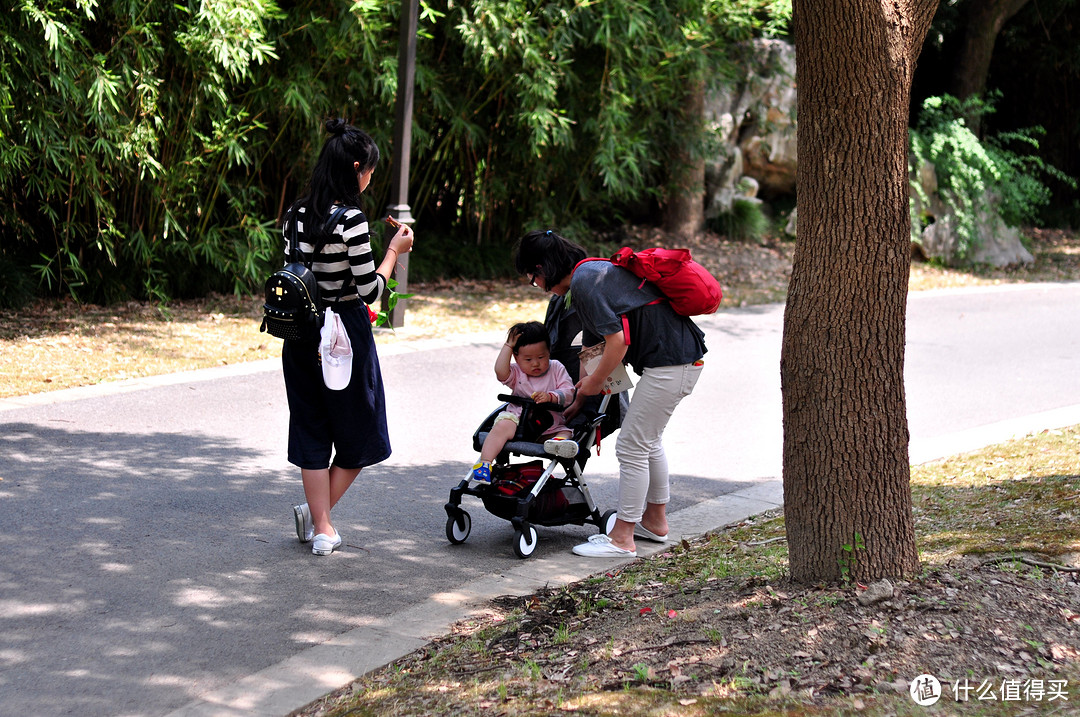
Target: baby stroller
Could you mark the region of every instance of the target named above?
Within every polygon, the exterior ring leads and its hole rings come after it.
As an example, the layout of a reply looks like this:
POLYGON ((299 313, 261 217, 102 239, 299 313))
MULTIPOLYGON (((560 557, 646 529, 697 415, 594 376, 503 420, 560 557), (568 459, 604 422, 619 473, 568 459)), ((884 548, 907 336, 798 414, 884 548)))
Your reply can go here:
POLYGON ((492 483, 473 483, 471 471, 451 492, 445 507, 447 513, 446 536, 452 544, 464 543, 471 531, 471 517, 461 506, 462 495, 477 496, 490 513, 510 521, 514 530, 513 550, 519 558, 531 557, 539 541, 535 525, 550 526, 593 524, 606 533, 614 527, 616 511, 611 510, 601 513, 592 498, 583 476, 583 467, 599 437, 610 396, 604 396, 597 410, 585 410, 568 423, 579 450, 575 456, 563 457, 546 453, 543 441, 537 442, 540 431, 534 427, 544 422, 537 419, 540 411, 561 411, 562 407, 551 403, 537 404, 530 399, 509 395, 499 395, 498 399, 505 402, 485 419, 473 435, 473 449, 479 451, 497 416, 511 403, 522 406, 522 413, 517 432, 491 464, 492 483), (512 463, 511 456, 529 457, 537 460, 512 463))

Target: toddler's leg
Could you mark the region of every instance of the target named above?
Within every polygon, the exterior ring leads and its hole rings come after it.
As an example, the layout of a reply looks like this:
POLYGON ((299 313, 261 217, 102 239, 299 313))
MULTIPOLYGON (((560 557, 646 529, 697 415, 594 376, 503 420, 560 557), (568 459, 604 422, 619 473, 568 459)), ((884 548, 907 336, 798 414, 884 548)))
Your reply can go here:
POLYGON ((491 462, 503 449, 507 442, 511 440, 517 431, 517 423, 509 419, 497 420, 486 437, 482 447, 481 456, 482 461, 491 462))
POLYGON ((517 429, 517 422, 511 419, 497 419, 485 438, 481 451, 480 460, 473 466, 472 479, 485 484, 491 482, 490 464, 502 450, 508 441, 512 439, 517 429))

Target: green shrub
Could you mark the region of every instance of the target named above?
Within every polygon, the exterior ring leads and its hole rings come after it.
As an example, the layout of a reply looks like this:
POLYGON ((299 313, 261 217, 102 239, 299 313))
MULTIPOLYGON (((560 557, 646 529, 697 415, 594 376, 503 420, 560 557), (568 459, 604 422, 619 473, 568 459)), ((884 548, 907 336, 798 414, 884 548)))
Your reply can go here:
MULTIPOLYGON (((1008 226, 1015 226, 1036 220, 1040 208, 1050 203, 1051 194, 1043 179, 1054 176, 1076 188, 1076 182, 1042 160, 1034 153, 1038 148, 1037 136, 1044 132, 1039 127, 998 134, 981 141, 967 128, 964 118, 991 112, 993 97, 987 102, 974 98, 962 101, 948 95, 928 98, 924 103, 915 128, 911 130, 912 175, 921 163, 933 164, 937 178, 939 198, 953 211, 958 242, 958 259, 962 260, 970 256, 980 240, 977 234, 978 210, 986 208, 988 197, 993 196, 997 201, 996 209, 1008 226)), ((911 188, 919 194, 925 208, 927 201, 918 182, 913 179, 911 188)), ((925 223, 925 217, 912 216, 912 225, 916 229, 925 223)))
POLYGON ((731 210, 720 214, 707 222, 707 226, 712 230, 730 239, 738 241, 758 241, 767 234, 770 228, 770 222, 764 211, 761 202, 743 198, 737 198, 733 200, 731 210))
POLYGON ((22 0, 0 17, 0 170, 0 192, 13 199, 0 205, 0 231, 6 246, 17 246, 42 257, 34 266, 38 283, 46 292, 106 301, 129 297, 163 299, 189 285, 251 285, 256 278, 243 250, 250 236, 250 218, 266 192, 245 176, 255 164, 257 139, 267 130, 258 110, 245 103, 244 84, 252 79, 252 68, 276 57, 267 39, 267 25, 282 16, 272 0, 230 0, 214 3, 136 3, 129 0, 22 0))
POLYGON ((515 275, 510 249, 505 244, 479 243, 472 241, 463 241, 455 237, 430 237, 425 235, 423 239, 423 250, 410 254, 409 273, 410 280, 419 281, 460 278, 488 279, 515 275))

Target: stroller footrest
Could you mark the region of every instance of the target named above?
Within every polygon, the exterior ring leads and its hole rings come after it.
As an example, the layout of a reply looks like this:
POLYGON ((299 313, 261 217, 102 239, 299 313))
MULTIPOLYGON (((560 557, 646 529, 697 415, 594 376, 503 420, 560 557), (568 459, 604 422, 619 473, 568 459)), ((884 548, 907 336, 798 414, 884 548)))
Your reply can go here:
MULTIPOLYGON (((509 441, 505 445, 503 450, 515 454, 533 457, 552 457, 545 450, 543 443, 537 443, 522 441, 509 441)), ((488 434, 487 432, 481 432, 476 435, 476 442, 478 446, 482 446, 488 434)))

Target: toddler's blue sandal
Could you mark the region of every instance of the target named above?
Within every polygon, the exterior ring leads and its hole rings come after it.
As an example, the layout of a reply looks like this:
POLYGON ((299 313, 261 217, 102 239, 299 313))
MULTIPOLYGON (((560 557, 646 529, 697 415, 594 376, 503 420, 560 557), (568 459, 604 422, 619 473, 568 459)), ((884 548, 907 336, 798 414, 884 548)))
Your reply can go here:
POLYGON ((490 463, 483 461, 477 463, 473 466, 472 477, 476 482, 480 483, 491 484, 491 478, 490 463))

